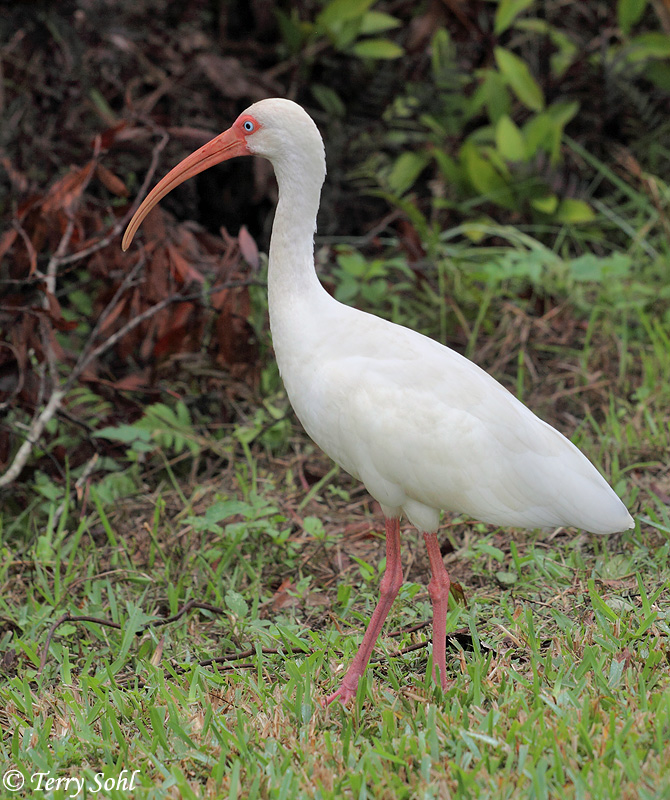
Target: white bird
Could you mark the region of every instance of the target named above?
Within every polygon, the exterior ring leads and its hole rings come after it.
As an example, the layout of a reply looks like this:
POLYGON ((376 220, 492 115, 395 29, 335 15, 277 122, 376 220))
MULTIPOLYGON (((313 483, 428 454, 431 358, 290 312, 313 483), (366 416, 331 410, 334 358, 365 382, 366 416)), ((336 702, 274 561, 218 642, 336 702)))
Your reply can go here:
POLYGON ((174 187, 216 163, 242 155, 260 155, 272 161, 280 192, 269 250, 268 286, 270 326, 277 361, 293 410, 309 435, 339 466, 361 481, 381 506, 385 518, 387 559, 378 603, 356 655, 337 690, 326 701, 352 699, 392 603, 402 583, 399 519, 403 513, 425 538, 432 576, 428 587, 433 607, 433 658, 435 678, 446 688, 446 615, 450 581, 442 559, 436 535, 441 510, 458 512, 495 525, 540 528, 570 526, 605 535, 635 526, 623 503, 587 458, 560 433, 539 418, 482 369, 449 348, 414 331, 342 304, 329 295, 317 278, 313 255, 317 213, 326 170, 323 141, 314 122, 300 106, 286 99, 266 99, 251 105, 228 129, 182 161, 149 193, 129 224, 121 246, 126 250, 146 214, 174 187))

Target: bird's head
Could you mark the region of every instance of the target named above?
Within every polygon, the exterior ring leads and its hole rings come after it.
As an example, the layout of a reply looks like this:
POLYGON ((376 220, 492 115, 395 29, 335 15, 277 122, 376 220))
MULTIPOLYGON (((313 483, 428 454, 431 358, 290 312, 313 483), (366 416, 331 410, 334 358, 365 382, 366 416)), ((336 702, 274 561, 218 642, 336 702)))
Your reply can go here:
POLYGON ((136 211, 127 228, 122 241, 123 251, 128 248, 142 222, 152 208, 175 187, 191 177, 220 162, 244 155, 258 155, 268 158, 273 164, 281 187, 282 181, 303 180, 307 174, 319 190, 325 176, 325 157, 322 139, 314 122, 301 106, 287 99, 275 98, 259 101, 248 108, 238 117, 231 127, 201 147, 178 164, 155 186, 136 211))

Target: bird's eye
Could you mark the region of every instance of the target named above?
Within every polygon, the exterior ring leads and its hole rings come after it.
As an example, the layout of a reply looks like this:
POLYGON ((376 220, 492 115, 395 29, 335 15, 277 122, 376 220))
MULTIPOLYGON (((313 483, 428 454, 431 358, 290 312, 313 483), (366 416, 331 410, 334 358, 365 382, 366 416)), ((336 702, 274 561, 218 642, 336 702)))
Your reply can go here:
POLYGON ((243 127, 246 132, 249 133, 253 132, 255 130, 255 126, 252 120, 245 120, 243 124, 243 127))

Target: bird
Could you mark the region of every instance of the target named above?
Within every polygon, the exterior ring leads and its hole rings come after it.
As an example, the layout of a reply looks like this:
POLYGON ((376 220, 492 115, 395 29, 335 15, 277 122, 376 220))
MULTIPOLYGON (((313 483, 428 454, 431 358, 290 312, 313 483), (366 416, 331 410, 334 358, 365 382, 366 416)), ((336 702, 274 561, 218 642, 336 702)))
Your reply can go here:
POLYGON ((251 155, 269 158, 277 178, 278 195, 269 248, 268 269, 268 303, 271 334, 276 360, 290 403, 307 434, 340 467, 363 484, 382 509, 385 526, 386 561, 378 601, 357 651, 337 689, 325 699, 325 706, 337 700, 344 705, 353 699, 402 581, 400 518, 405 517, 424 537, 431 573, 428 590, 433 612, 432 648, 434 681, 447 690, 446 620, 450 581, 437 538, 441 512, 456 512, 493 525, 529 529, 578 528, 601 535, 632 529, 635 524, 625 505, 589 460, 571 441, 536 415, 483 369, 456 351, 420 333, 337 301, 321 284, 314 265, 314 239, 321 192, 326 175, 325 145, 314 121, 300 105, 284 97, 259 100, 240 114, 231 127, 182 160, 152 189, 132 217, 121 243, 126 251, 145 216, 171 189, 211 166, 236 157, 251 155))

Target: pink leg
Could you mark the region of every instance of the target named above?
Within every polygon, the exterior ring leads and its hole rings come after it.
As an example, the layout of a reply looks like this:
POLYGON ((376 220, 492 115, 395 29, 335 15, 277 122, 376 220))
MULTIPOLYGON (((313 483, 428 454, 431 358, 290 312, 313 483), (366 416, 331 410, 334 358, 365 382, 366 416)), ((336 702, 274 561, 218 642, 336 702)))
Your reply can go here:
POLYGON ((386 537, 386 565, 385 572, 380 585, 380 598, 365 633, 361 644, 354 659, 344 677, 338 690, 326 699, 326 706, 338 698, 343 705, 356 696, 359 679, 367 665, 385 620, 402 584, 402 571, 400 553, 400 532, 399 519, 385 519, 386 537))
POLYGON ((446 689, 447 685, 446 674, 446 619, 450 586, 449 576, 444 565, 437 538, 436 533, 423 533, 428 552, 432 577, 428 587, 433 607, 433 675, 435 680, 440 682, 442 689, 446 689))

